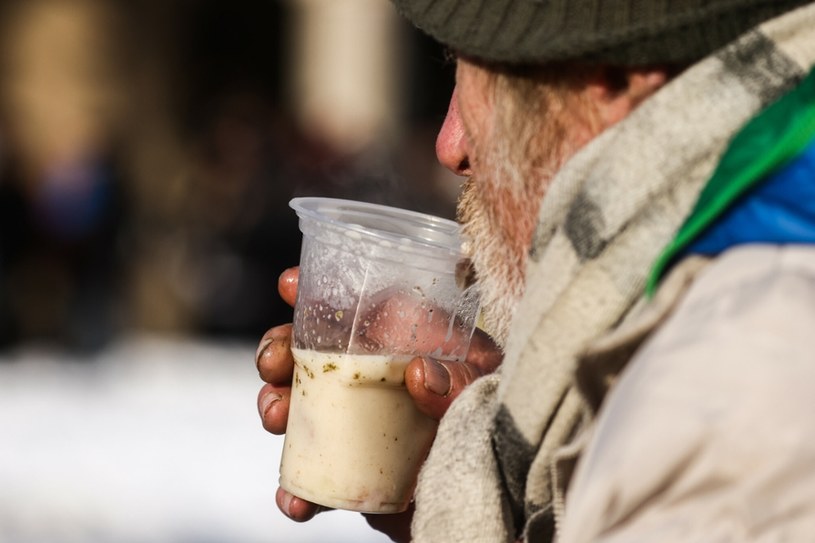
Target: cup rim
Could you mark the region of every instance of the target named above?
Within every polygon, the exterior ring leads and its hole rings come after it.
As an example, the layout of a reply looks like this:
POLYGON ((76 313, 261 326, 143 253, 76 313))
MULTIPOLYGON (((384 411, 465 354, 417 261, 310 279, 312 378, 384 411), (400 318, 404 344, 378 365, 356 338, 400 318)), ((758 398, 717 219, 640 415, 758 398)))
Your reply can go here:
POLYGON ((297 197, 290 200, 289 205, 300 218, 306 218, 341 229, 353 231, 365 236, 393 243, 397 246, 415 246, 448 252, 451 256, 462 257, 463 253, 460 232, 460 225, 454 221, 426 213, 362 201, 323 197, 297 197), (338 220, 325 212, 329 209, 380 217, 400 221, 407 221, 419 225, 426 230, 437 233, 451 241, 447 243, 434 239, 412 235, 401 235, 384 230, 338 220))

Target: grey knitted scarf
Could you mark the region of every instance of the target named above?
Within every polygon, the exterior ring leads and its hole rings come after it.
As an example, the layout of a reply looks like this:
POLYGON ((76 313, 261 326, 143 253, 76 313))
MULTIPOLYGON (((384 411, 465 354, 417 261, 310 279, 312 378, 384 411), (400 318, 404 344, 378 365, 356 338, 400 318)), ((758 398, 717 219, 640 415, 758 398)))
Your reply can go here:
POLYGON ((594 140, 560 170, 543 202, 528 267, 526 293, 517 312, 501 372, 475 382, 454 402, 444 419, 417 486, 413 532, 414 542, 482 542, 547 541, 553 540, 562 506, 553 490, 558 473, 552 469, 555 454, 572 440, 592 414, 574 385, 574 367, 581 353, 621 322, 641 297, 650 266, 684 220, 733 135, 752 117, 798 83, 815 62, 815 7, 808 6, 767 22, 689 69, 641 105, 629 117, 594 140))

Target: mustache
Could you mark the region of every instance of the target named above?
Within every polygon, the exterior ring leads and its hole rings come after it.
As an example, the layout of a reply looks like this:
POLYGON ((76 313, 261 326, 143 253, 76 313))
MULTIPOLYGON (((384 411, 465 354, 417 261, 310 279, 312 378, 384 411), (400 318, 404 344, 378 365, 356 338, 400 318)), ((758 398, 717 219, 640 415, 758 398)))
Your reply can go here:
POLYGON ((455 280, 458 287, 463 290, 473 285, 476 281, 476 276, 475 267, 471 258, 467 257, 457 261, 455 272, 455 280))

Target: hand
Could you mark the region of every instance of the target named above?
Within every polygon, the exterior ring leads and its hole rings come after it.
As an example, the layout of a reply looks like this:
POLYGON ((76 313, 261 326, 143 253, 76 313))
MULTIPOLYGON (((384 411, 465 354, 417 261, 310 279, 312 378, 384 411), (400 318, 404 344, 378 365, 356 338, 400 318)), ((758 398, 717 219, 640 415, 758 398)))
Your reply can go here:
MULTIPOLYGON (((416 357, 409 364, 405 373, 406 386, 418 409, 427 415, 438 420, 443 416, 450 404, 466 386, 479 377, 492 372, 500 365, 503 355, 495 343, 482 331, 476 330, 471 340, 466 361, 439 361, 424 357, 416 357)), ((286 430, 294 364, 291 352, 292 324, 286 324, 269 329, 261 340, 256 353, 256 363, 261 379, 266 382, 258 396, 258 407, 264 429, 275 434, 283 434, 286 430)), ((372 526, 397 540, 409 540, 409 524, 412 513, 407 512, 397 515, 365 515, 372 526)), ((281 511, 295 521, 307 521, 320 511, 321 507, 278 489, 276 497, 277 504, 281 511)), ((299 268, 291 268, 282 273, 278 282, 278 289, 283 300, 293 306, 296 298, 299 268)))

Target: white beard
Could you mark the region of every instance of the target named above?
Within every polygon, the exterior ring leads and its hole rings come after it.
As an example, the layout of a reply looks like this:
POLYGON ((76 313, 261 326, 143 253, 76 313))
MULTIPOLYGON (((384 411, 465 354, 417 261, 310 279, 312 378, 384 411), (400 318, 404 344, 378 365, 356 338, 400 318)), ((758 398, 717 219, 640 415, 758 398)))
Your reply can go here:
POLYGON ((514 311, 524 291, 524 273, 526 261, 526 250, 518 251, 517 244, 508 243, 506 230, 500 221, 483 200, 484 196, 478 187, 478 180, 470 179, 465 186, 459 205, 459 215, 461 219, 466 251, 470 258, 473 266, 481 300, 481 326, 502 348, 506 343, 514 311))
POLYGON ((474 164, 474 175, 465 183, 458 207, 458 218, 462 225, 466 251, 473 265, 481 299, 481 325, 502 348, 506 345, 513 316, 524 291, 527 258, 541 203, 551 179, 563 163, 580 146, 572 144, 561 115, 562 106, 554 109, 559 113, 537 111, 537 115, 530 115, 530 111, 512 107, 519 101, 503 100, 500 109, 496 110, 492 133, 483 139, 489 146, 480 153, 481 160, 474 164))

